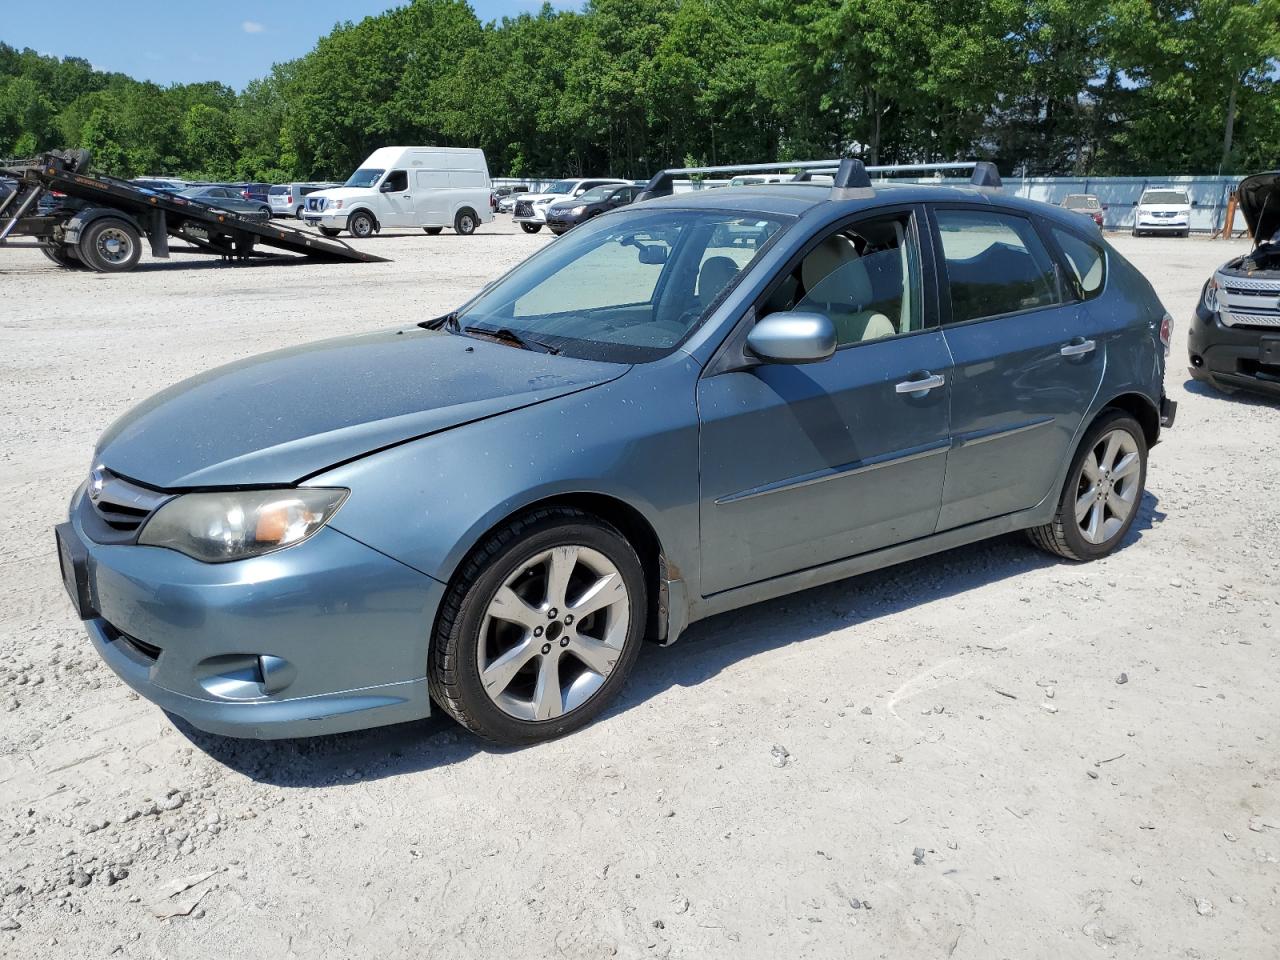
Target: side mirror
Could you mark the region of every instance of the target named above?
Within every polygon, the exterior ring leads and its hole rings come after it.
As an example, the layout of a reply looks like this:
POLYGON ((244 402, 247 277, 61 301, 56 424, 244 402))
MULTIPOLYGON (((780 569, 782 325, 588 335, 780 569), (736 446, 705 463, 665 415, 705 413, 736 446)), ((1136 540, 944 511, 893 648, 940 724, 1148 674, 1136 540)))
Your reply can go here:
POLYGON ((638 246, 638 262, 642 264, 651 265, 660 265, 666 263, 668 256, 668 249, 664 246, 656 244, 645 245, 640 243, 638 246))
POLYGON ((379 191, 383 193, 389 193, 394 191, 394 184, 389 180, 383 182, 379 188, 379 191))
POLYGON ((803 364, 826 360, 834 354, 837 344, 836 330, 831 320, 823 314, 804 312, 778 312, 766 316, 756 323, 748 335, 746 345, 749 352, 765 362, 785 364, 803 364))

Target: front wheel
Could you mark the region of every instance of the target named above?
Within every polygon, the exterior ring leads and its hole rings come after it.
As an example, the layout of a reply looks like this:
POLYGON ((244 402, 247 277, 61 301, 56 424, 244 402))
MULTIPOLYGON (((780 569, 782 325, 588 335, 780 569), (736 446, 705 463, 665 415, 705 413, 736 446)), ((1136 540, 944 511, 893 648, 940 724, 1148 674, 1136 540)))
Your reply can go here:
POLYGON ((1089 429, 1074 458, 1053 521, 1028 531, 1033 543, 1040 548, 1070 560, 1085 561, 1098 559, 1110 553, 1121 543, 1137 516, 1145 486, 1148 450, 1142 427, 1129 414, 1111 409, 1099 417, 1089 429))
POLYGON ((537 234, 541 229, 541 224, 533 223, 521 223, 521 226, 524 232, 528 234, 537 234))
POLYGON ((454 228, 458 234, 466 236, 472 235, 476 230, 478 219, 474 211, 464 208, 458 212, 455 218, 454 228))
POLYGON ((364 211, 358 211, 350 216, 348 223, 348 229, 354 237, 362 239, 372 236, 375 230, 375 222, 372 216, 364 211))
POLYGON ((141 254, 141 237, 137 230, 129 223, 121 219, 107 217, 94 221, 82 232, 76 252, 79 258, 84 264, 95 271, 105 273, 130 271, 137 265, 141 254))
POLYGON ((547 508, 519 517, 493 533, 464 563, 444 599, 431 647, 429 682, 434 700, 466 728, 488 739, 507 744, 529 743, 558 737, 587 723, 616 697, 639 652, 648 608, 645 578, 636 551, 613 526, 574 508, 547 508))

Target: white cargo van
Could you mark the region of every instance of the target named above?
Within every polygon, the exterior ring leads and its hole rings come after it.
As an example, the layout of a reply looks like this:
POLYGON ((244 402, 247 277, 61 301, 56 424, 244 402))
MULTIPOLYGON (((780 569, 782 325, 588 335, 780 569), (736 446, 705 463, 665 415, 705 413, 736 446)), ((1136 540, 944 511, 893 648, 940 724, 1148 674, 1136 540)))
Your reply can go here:
POLYGON ((429 234, 438 234, 445 226, 469 236, 480 223, 492 221, 490 199, 491 183, 483 150, 471 148, 420 147, 385 147, 374 151, 341 187, 318 191, 307 196, 303 219, 328 236, 335 236, 345 228, 356 238, 364 238, 386 227, 421 227, 429 234))

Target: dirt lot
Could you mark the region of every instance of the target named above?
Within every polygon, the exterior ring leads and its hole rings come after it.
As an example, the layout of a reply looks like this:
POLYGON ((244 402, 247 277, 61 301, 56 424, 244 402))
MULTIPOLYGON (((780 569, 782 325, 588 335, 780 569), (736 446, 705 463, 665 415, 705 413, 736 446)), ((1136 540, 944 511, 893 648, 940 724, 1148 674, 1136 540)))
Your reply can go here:
POLYGON ((59 270, 36 252, 0 252, 0 477, 0 955, 7 957, 426 957, 1143 957, 1264 958, 1280 944, 1280 577, 1279 406, 1213 394, 1185 382, 1186 323, 1207 273, 1242 244, 1119 236, 1113 242, 1152 278, 1179 324, 1166 387, 1181 404, 1177 427, 1154 452, 1145 507, 1125 549, 1089 567, 1056 563, 1012 536, 699 623, 675 648, 645 650, 621 704, 590 728, 560 742, 516 751, 490 749, 441 719, 336 738, 265 744, 184 732, 121 684, 95 657, 62 592, 51 535, 105 425, 151 392, 210 366, 290 343, 430 317, 549 240, 513 232, 505 216, 473 237, 405 235, 367 242, 393 264, 229 267, 183 258, 115 278, 59 270))

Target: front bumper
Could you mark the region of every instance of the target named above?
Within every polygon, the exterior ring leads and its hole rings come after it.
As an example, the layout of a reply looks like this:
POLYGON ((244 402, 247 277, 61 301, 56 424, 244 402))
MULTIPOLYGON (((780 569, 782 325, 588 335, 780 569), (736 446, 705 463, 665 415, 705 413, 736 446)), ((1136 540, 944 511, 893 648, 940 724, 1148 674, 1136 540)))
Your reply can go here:
POLYGON ((334 229, 345 229, 349 212, 343 210, 328 210, 316 212, 304 210, 302 220, 310 225, 334 229))
POLYGON ((1135 229, 1141 232, 1176 232, 1180 233, 1189 230, 1189 221, 1185 218, 1137 218, 1135 229))
POLYGON ((426 674, 428 640, 444 585, 328 527, 294 547, 251 559, 221 564, 202 563, 171 550, 129 544, 109 545, 92 542, 78 518, 84 499, 79 494, 58 535, 79 553, 86 628, 96 650, 117 675, 142 696, 205 731, 222 735, 267 739, 334 733, 423 718, 431 714, 426 674))
POLYGON ((522 216, 519 215, 513 216, 513 221, 519 223, 528 223, 545 224, 547 215, 547 206, 533 206, 530 214, 522 216))
POLYGON ((1202 304, 1197 309, 1188 334, 1190 373, 1193 378, 1227 390, 1240 389, 1280 397, 1280 328, 1271 328, 1224 325, 1216 313, 1209 313, 1202 304))
POLYGON ((579 224, 585 218, 565 211, 558 211, 552 210, 545 213, 545 222, 551 230, 562 233, 579 224))

